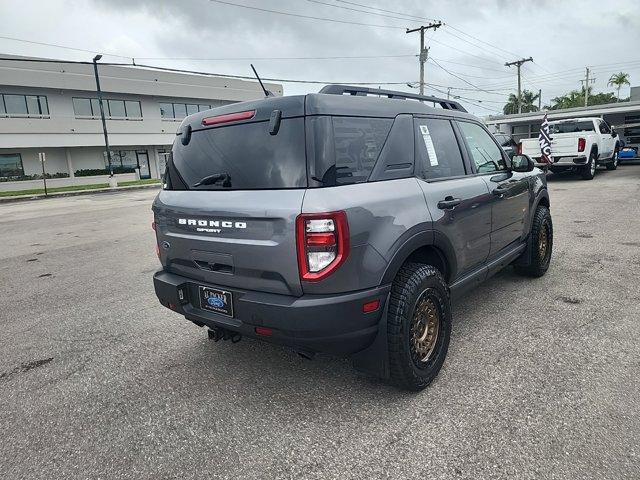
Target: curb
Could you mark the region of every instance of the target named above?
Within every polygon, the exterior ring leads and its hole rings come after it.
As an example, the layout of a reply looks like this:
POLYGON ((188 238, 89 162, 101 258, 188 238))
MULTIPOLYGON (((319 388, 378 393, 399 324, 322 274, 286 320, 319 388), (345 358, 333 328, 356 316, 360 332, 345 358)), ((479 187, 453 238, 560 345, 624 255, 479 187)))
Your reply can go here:
POLYGON ((0 197, 0 204, 9 203, 47 199, 95 194, 115 193, 128 191, 154 188, 159 189, 161 188, 161 184, 156 184, 137 185, 109 188, 111 187, 105 188, 64 192, 52 193, 46 196, 43 194, 6 197, 0 197))

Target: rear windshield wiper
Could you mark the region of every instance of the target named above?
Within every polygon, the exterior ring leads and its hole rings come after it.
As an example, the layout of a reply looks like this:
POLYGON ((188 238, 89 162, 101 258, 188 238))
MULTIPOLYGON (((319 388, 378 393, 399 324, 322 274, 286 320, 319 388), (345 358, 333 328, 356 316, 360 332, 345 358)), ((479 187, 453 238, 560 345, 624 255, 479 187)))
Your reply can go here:
POLYGON ((231 178, 229 174, 225 173, 218 173, 206 176, 200 180, 192 186, 193 188, 204 185, 210 185, 215 184, 221 181, 223 182, 222 185, 224 187, 231 187, 231 178))

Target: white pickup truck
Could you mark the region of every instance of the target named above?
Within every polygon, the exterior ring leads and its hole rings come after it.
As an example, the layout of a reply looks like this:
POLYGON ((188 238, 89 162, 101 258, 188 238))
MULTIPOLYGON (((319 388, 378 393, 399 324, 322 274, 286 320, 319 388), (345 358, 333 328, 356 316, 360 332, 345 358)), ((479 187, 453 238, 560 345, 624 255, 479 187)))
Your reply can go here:
MULTIPOLYGON (((549 122, 551 141, 551 151, 554 163, 549 167, 553 173, 570 169, 581 174, 583 178, 588 180, 593 179, 598 165, 605 165, 608 170, 616 170, 618 163, 618 152, 621 145, 617 134, 606 121, 600 118, 577 118, 573 119, 549 122)), ((523 139, 520 146, 520 153, 530 156, 535 161, 537 166, 545 166, 541 161, 541 151, 538 138, 523 139)))

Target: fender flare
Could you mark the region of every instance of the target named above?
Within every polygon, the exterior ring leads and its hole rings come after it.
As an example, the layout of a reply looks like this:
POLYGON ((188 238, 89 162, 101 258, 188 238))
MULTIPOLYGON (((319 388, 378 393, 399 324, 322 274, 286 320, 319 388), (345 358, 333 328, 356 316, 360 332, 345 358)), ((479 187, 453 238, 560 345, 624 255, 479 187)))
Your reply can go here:
POLYGON ((454 277, 457 270, 457 263, 454 248, 445 235, 435 230, 428 230, 415 233, 404 241, 401 245, 395 252, 390 260, 384 273, 380 284, 384 285, 392 283, 399 270, 413 252, 424 247, 432 247, 435 253, 439 256, 442 263, 446 266, 447 272, 442 273, 449 279, 454 277))
POLYGON ((547 188, 541 188, 537 194, 534 200, 527 223, 527 227, 526 231, 528 236, 530 232, 532 223, 533 222, 533 218, 538 207, 542 199, 546 199, 546 201, 550 209, 550 199, 549 194, 547 188))

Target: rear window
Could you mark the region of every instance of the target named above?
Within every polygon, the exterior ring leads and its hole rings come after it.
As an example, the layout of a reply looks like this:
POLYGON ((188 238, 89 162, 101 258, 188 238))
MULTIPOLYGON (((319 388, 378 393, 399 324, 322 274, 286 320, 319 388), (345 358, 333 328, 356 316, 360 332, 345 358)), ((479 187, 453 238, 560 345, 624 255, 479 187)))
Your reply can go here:
POLYGON ((554 124, 550 124, 550 132, 558 134, 563 133, 570 133, 590 131, 594 131, 594 126, 592 121, 581 121, 577 122, 565 122, 554 124))
POLYGON ((304 188, 307 184, 304 118, 282 119, 278 135, 270 135, 269 130, 269 122, 248 123, 193 131, 190 142, 186 146, 182 145, 180 136, 176 137, 172 152, 172 167, 189 189, 208 190, 220 190, 304 188), (223 181, 197 187, 193 186, 204 178, 213 175, 228 175, 228 183, 223 187, 223 181))
POLYGON ((334 186, 366 182, 370 175, 381 152, 393 123, 393 119, 355 117, 320 116, 316 117, 307 117, 311 179, 319 182, 324 186, 334 186))

